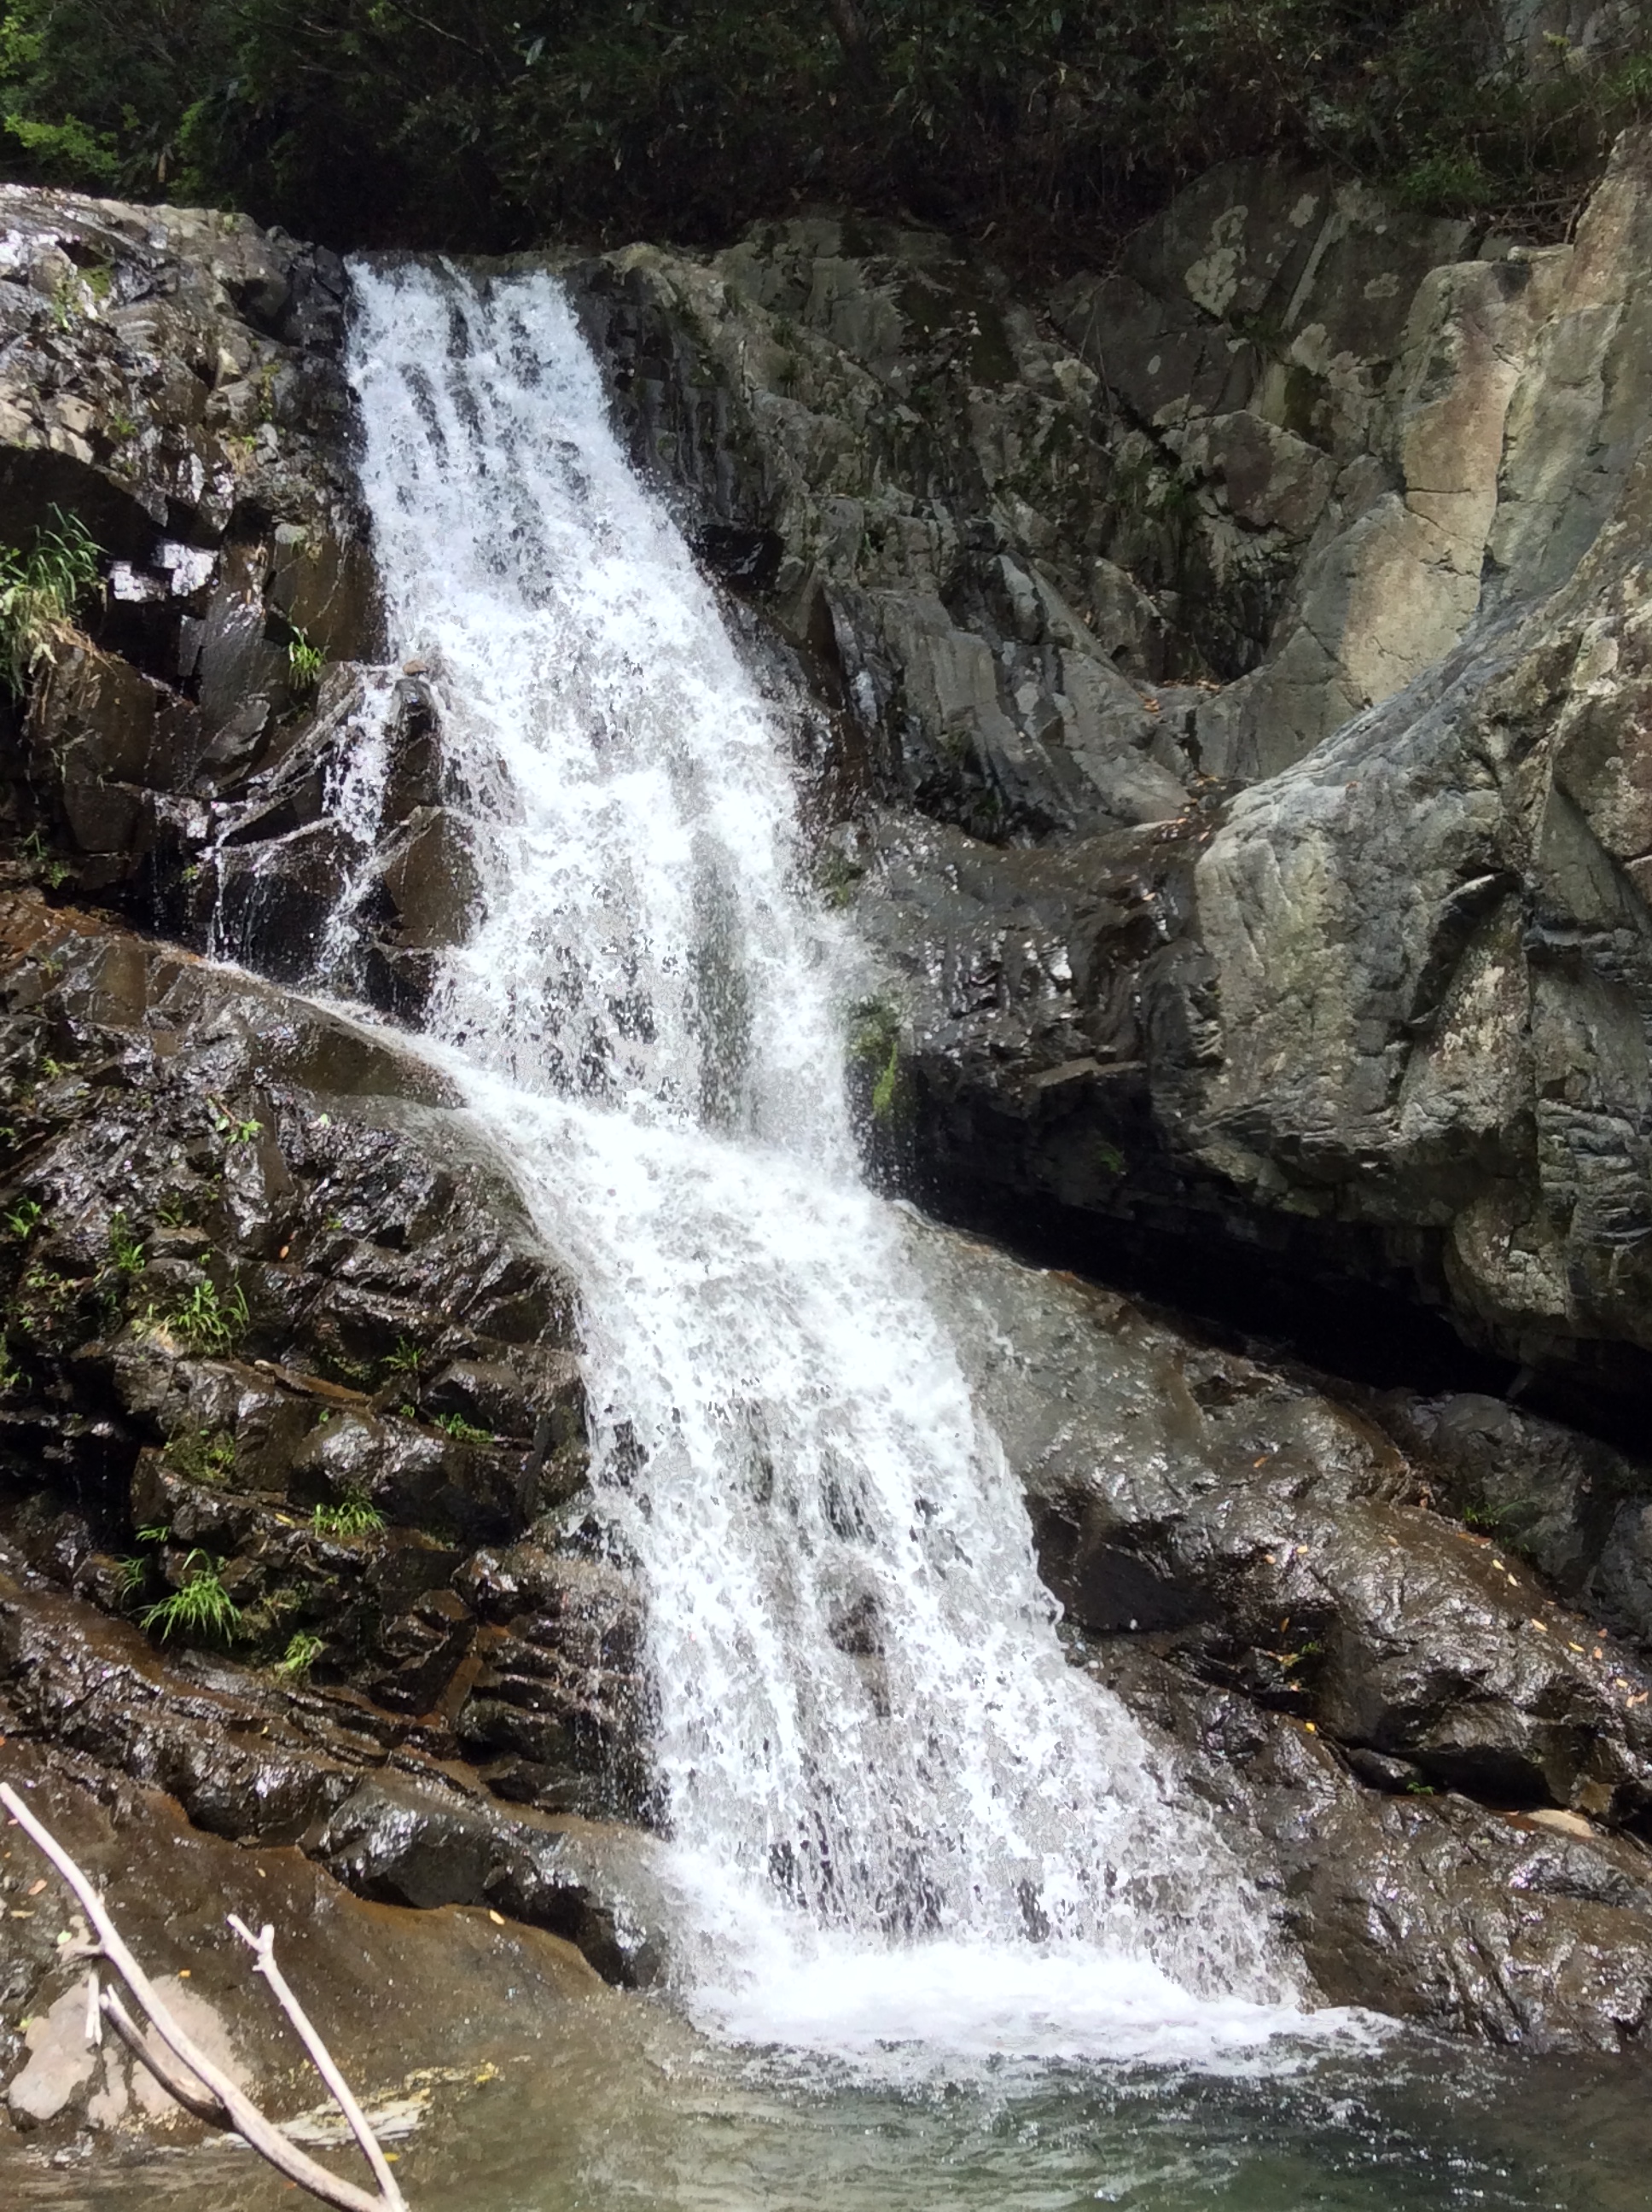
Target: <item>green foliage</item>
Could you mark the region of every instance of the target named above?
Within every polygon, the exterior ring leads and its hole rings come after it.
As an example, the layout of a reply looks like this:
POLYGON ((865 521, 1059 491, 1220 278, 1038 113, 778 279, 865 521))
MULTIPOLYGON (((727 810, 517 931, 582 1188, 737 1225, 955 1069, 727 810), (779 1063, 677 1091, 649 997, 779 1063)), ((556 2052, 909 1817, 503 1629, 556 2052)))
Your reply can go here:
POLYGON ((141 1627, 169 1641, 175 1635, 191 1638, 228 1642, 233 1639, 240 1626, 240 1611, 222 1583, 222 1562, 197 1549, 186 1555, 180 1588, 149 1607, 139 1617, 141 1627))
POLYGON ((50 1331, 64 1316, 77 1289, 75 1282, 60 1272, 37 1263, 30 1266, 24 1273, 14 1302, 14 1313, 27 1327, 36 1331, 50 1331))
POLYGON ((108 1240, 111 1261, 118 1273, 134 1277, 144 1271, 146 1264, 143 1241, 131 1231, 124 1209, 117 1207, 112 1214, 108 1231, 108 1240))
POLYGON ((493 1433, 468 1421, 457 1412, 446 1415, 435 1417, 434 1425, 455 1440, 465 1443, 490 1446, 494 1441, 493 1433))
POLYGON ((297 1632, 290 1638, 282 1659, 275 1663, 273 1671, 294 1684, 305 1680, 325 1649, 323 1638, 307 1632, 297 1632))
POLYGON ((210 1279, 196 1285, 165 1318, 167 1326, 193 1351, 222 1357, 234 1350, 251 1322, 244 1291, 238 1282, 228 1294, 222 1296, 210 1279))
POLYGON ((7 1395, 21 1387, 27 1379, 24 1374, 11 1358, 6 1337, 0 1333, 0 1396, 7 1395))
POLYGON ((52 854, 40 831, 36 829, 22 842, 21 852, 25 860, 52 889, 57 889, 66 880, 70 872, 66 865, 52 854))
POLYGON ((312 1528, 317 1534, 337 1538, 353 1538, 379 1532, 385 1527, 384 1517, 360 1492, 350 1491, 333 1504, 317 1504, 312 1514, 312 1528))
POLYGON ((902 1102, 902 1075, 900 1062, 901 1025, 898 1010, 884 999, 872 998, 860 1001, 852 1008, 848 1048, 851 1062, 873 1074, 869 1102, 873 1121, 881 1127, 890 1125, 898 1116, 902 1102))
POLYGON ((163 1460, 192 1480, 213 1486, 225 1481, 234 1468, 236 1452, 234 1437, 225 1431, 210 1433, 196 1428, 177 1431, 167 1442, 162 1453, 163 1460))
POLYGON ((19 1241, 26 1242, 43 1218, 44 1207, 40 1201, 25 1198, 3 1216, 6 1227, 19 1241))
POLYGON ((837 849, 828 849, 819 866, 817 878, 823 897, 829 907, 841 910, 851 904, 859 884, 865 876, 866 869, 837 849))
POLYGON ((1278 149, 1404 185, 1420 207, 1558 209, 1619 126, 1652 106, 1652 52, 1643 32, 1583 67, 1530 61, 1499 44, 1498 10, 1456 0, 155 0, 120 10, 100 0, 10 0, 0 25, 0 112, 15 173, 46 182, 228 202, 334 242, 509 249, 561 231, 714 238, 815 198, 946 222, 1043 223, 1082 239, 1090 225, 1128 222, 1179 179, 1223 159, 1278 149))
POLYGON ((393 1352, 386 1356, 383 1364, 388 1372, 417 1377, 422 1354, 421 1349, 403 1335, 393 1352))
POLYGON ((289 676, 295 690, 300 693, 308 693, 316 688, 325 661, 325 653, 311 643, 301 630, 295 629, 288 644, 289 676))
POLYGON ((209 1101, 211 1109, 213 1132, 228 1146, 252 1143, 261 1132, 263 1125, 258 1118, 234 1114, 216 1101, 209 1101))
POLYGON ((28 551, 12 546, 0 546, 0 675, 15 696, 21 696, 36 666, 53 657, 53 645, 71 623, 76 609, 99 585, 100 548, 80 520, 54 506, 55 526, 37 529, 28 551))

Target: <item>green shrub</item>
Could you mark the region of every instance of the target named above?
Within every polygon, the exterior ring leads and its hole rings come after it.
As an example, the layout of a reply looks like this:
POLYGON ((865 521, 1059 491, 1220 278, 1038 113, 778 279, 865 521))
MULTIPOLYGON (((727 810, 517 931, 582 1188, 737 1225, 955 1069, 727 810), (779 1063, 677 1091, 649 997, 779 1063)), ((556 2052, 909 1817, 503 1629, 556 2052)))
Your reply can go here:
POLYGON ((1229 158, 1278 151, 1489 205, 1538 207, 1564 200, 1619 127, 1652 103, 1652 50, 1641 32, 1582 67, 1533 65, 1499 42, 1497 9, 1459 0, 459 0, 442 9, 386 0, 163 0, 119 10, 101 0, 11 0, 0 18, 0 112, 15 172, 40 181, 228 203, 333 242, 496 250, 538 244, 551 232, 720 240, 811 198, 951 225, 1045 226, 1095 252, 1097 223, 1118 232, 1190 173, 1229 158))
POLYGON ((100 551, 80 520, 53 507, 56 527, 38 529, 27 553, 15 546, 0 546, 0 674, 15 696, 21 696, 37 665, 52 658, 54 644, 70 627, 76 609, 99 584, 100 551))

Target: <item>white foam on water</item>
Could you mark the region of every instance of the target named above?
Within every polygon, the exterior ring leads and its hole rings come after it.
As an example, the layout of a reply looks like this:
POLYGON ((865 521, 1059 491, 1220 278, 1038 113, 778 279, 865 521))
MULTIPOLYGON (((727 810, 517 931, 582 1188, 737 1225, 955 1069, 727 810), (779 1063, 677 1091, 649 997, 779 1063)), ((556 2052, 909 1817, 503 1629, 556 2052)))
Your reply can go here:
POLYGON ((1299 1984, 1235 1853, 1117 1700, 1064 1662, 1015 1480, 905 1255, 896 1216, 860 1182, 843 1078, 844 1008, 859 985, 855 949, 806 887, 784 715, 762 699, 668 514, 620 448, 596 366, 555 280, 410 266, 358 270, 350 368, 365 426, 361 468, 396 650, 427 663, 480 893, 469 942, 446 955, 430 1012, 431 1045, 512 1163, 545 1236, 580 1285, 595 1483, 605 1515, 645 1576, 657 1757, 682 1907, 675 1968, 693 2015, 728 2038, 859 2055, 894 2046, 1027 2056, 1210 2057, 1308 2027, 1299 1984))

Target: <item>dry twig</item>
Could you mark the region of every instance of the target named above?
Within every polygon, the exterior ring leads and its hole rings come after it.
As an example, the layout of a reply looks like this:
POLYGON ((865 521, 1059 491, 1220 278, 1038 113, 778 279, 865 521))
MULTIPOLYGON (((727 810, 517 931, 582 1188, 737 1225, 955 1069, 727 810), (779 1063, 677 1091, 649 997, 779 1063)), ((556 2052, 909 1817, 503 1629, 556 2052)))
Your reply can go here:
POLYGON ((171 2057, 155 2051, 112 1990, 98 1990, 95 1972, 88 1998, 88 2040, 98 2041, 97 2018, 106 2019, 123 2043, 179 2103, 210 2124, 232 2129, 288 2179, 338 2212, 409 2212, 368 2124, 330 2055, 273 1961, 273 1931, 266 1926, 257 1938, 233 1915, 229 1925, 258 1954, 255 1970, 264 1976, 341 2108, 380 2185, 374 2195, 330 2172, 288 2139, 190 2039, 167 2008, 126 1945, 88 1877, 9 1785, 0 1784, 0 1802, 75 1893, 97 1939, 96 1950, 118 1973, 171 2057))

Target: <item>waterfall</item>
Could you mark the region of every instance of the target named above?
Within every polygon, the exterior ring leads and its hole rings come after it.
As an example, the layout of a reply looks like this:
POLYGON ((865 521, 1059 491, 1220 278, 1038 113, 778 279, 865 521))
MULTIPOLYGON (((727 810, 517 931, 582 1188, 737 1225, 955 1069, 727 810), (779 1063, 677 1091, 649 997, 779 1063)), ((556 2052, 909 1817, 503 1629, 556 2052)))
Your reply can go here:
POLYGON ((349 368, 363 422, 362 472, 394 651, 424 664, 477 884, 468 941, 442 957, 428 1026, 469 1102, 507 1151, 544 1234, 580 1284, 595 1487, 615 1532, 642 1564, 670 1863, 683 1908, 675 1954, 689 2007, 731 2035, 850 2049, 912 2037, 999 2048, 1139 2051, 1251 2039, 1296 2020, 1297 1989, 1233 1852, 1115 1699, 1065 1662, 1017 1486, 907 1256, 908 1223, 860 1182, 843 1073, 845 1006, 863 986, 849 935, 809 892, 784 714, 764 699, 664 504, 635 474, 615 435, 600 376, 557 282, 543 271, 483 277, 416 265, 358 269, 349 368))

